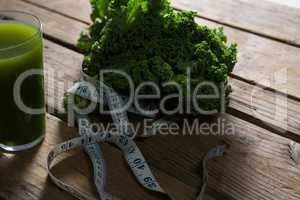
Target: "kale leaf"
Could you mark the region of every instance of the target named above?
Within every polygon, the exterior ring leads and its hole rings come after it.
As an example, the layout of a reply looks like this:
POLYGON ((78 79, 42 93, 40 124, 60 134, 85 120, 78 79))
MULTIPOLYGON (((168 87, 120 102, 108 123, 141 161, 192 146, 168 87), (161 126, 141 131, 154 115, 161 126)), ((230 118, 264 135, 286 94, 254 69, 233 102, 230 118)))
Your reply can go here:
MULTIPOLYGON (((191 67, 192 87, 204 81, 211 81, 216 84, 221 92, 220 82, 225 84, 225 94, 227 101, 230 91, 230 87, 228 83, 228 76, 232 71, 236 63, 237 51, 236 44, 227 45, 227 40, 222 28, 215 29, 211 29, 206 26, 200 25, 195 22, 196 13, 192 12, 177 12, 172 9, 168 0, 91 0, 92 10, 91 18, 93 23, 89 28, 89 32, 81 35, 78 44, 78 48, 86 55, 83 64, 83 71, 93 77, 98 78, 99 71, 103 69, 118 69, 127 72, 133 79, 135 86, 145 81, 152 81, 161 86, 162 83, 168 81, 175 81, 186 87, 186 68, 191 67)), ((111 86, 116 90, 123 93, 128 92, 128 82, 122 77, 115 74, 114 75, 105 77, 105 83, 111 86)), ((200 99, 199 102, 200 107, 205 110, 220 109, 220 99, 200 99)), ((175 93, 174 88, 168 87, 161 87, 163 95, 175 93)), ((207 86, 201 89, 201 94, 214 94, 212 88, 207 86)))

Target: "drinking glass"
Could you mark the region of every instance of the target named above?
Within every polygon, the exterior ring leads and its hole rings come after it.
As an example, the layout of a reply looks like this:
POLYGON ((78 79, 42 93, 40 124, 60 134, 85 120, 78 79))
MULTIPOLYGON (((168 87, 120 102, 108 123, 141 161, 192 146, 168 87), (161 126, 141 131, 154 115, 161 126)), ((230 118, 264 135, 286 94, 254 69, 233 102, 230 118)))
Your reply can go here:
POLYGON ((45 133, 45 108, 44 89, 43 66, 43 55, 42 26, 40 21, 35 15, 20 11, 0 11, 0 149, 10 152, 25 150, 33 147, 38 144, 43 140, 45 133))

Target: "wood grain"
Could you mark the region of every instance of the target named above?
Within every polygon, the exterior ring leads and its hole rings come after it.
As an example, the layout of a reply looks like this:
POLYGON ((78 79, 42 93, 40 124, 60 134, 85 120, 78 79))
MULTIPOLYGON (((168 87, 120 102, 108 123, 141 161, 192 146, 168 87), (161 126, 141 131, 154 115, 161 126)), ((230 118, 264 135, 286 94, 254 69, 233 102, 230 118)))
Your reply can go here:
MULTIPOLYGON (((272 131, 300 142, 300 102, 289 98, 284 95, 279 94, 257 86, 234 79, 232 79, 233 92, 230 97, 231 101, 228 110, 228 112, 248 120, 253 120, 253 123, 259 124, 266 128, 270 128, 272 131)), ((79 78, 79 72, 83 56, 80 54, 60 46, 49 41, 45 40, 45 62, 46 82, 47 88, 46 92, 48 109, 49 112, 56 115, 63 115, 64 111, 62 104, 64 92, 79 78), (61 55, 65 55, 65 57, 59 56, 61 55), (66 56, 69 59, 65 59, 66 56)))
MULTIPOLYGON (((300 94, 298 91, 300 87, 298 83, 300 75, 297 72, 297 67, 300 60, 298 54, 299 49, 286 45, 272 41, 250 34, 224 27, 227 34, 231 35, 230 39, 235 38, 240 41, 239 45, 240 49, 239 57, 239 61, 235 69, 235 74, 239 74, 250 82, 256 80, 261 83, 264 83, 272 88, 280 88, 284 91, 288 88, 288 92, 294 94, 300 94), (284 76, 285 71, 280 71, 283 66, 287 68, 288 83, 278 84, 274 84, 273 70, 279 70, 279 74, 283 73, 284 76), (277 52, 278 56, 274 59, 268 59, 272 56, 272 52, 277 52)), ((284 120, 285 116, 274 120, 274 103, 279 94, 260 88, 244 82, 233 79, 233 82, 238 82, 234 87, 234 92, 232 95, 232 100, 231 107, 241 113, 251 117, 257 123, 261 121, 268 127, 270 126, 282 132, 282 128, 287 131, 287 137, 292 136, 288 132, 299 134, 299 120, 297 116, 299 112, 297 101, 292 100, 288 97, 288 105, 287 118, 288 120, 284 120), (251 95, 251 93, 259 93, 255 95, 251 95), (287 128, 284 127, 287 121, 287 128)), ((49 78, 48 91, 48 105, 51 105, 50 112, 53 113, 53 107, 62 111, 62 96, 66 89, 71 85, 73 81, 77 79, 82 59, 82 55, 58 47, 46 41, 45 50, 45 61, 46 69, 51 70, 47 73, 54 74, 53 76, 48 75, 45 77, 49 78), (61 56, 65 54, 68 60, 61 56), (51 78, 55 75, 55 79, 51 78)), ((9 3, 13 9, 15 7, 25 7, 31 11, 42 15, 48 24, 52 22, 46 20, 46 16, 54 16, 61 23, 64 21, 60 19, 67 19, 54 13, 49 14, 43 9, 14 0, 9 3)), ((54 37, 59 37, 58 31, 64 33, 63 39, 75 41, 77 36, 71 33, 69 35, 67 31, 60 31, 59 26, 56 25, 52 27, 47 31, 54 37)), ((216 27, 219 25, 204 20, 198 19, 199 23, 207 24, 212 27, 216 27)), ((70 19, 70 24, 75 23, 73 27, 77 27, 77 24, 83 24, 70 19)), ((49 26, 45 23, 45 30, 49 26)), ((280 110, 285 111, 283 106, 280 110)), ((77 29, 78 34, 81 31, 77 29)), ((69 25, 65 24, 66 28, 69 25)))
MULTIPOLYGON (((143 140, 138 143, 151 165, 163 171, 189 185, 195 187, 199 187, 200 173, 199 164, 204 152, 221 141, 224 141, 230 148, 229 154, 221 161, 217 162, 218 167, 214 167, 214 170, 210 170, 213 177, 210 188, 212 191, 217 190, 219 195, 225 196, 229 195, 229 199, 295 199, 299 198, 299 189, 297 185, 299 168, 289 157, 288 145, 291 140, 282 137, 237 118, 229 115, 225 115, 226 123, 232 123, 235 127, 235 135, 226 137, 188 136, 177 136, 175 137, 163 136, 154 137, 147 140, 143 140), (269 191, 273 191, 276 195, 271 196, 269 191), (236 166, 241 169, 235 169, 236 166)), ((272 102, 274 102, 274 94, 267 90, 254 89, 254 91, 258 90, 255 94, 255 99, 251 107, 247 107, 249 103, 247 98, 253 86, 236 80, 233 84, 235 91, 232 96, 232 102, 230 107, 239 109, 242 107, 245 113, 250 113, 255 111, 262 112, 265 118, 264 120, 269 119, 273 114, 272 102)), ((61 65, 65 62, 75 62, 79 61, 80 54, 77 53, 50 42, 46 42, 46 53, 48 57, 46 67, 61 67, 53 69, 66 69, 68 74, 60 80, 66 80, 76 77, 78 72, 77 67, 80 68, 80 63, 68 68, 61 65), (55 56, 51 57, 54 51, 55 55, 64 54, 69 56, 68 60, 55 56), (54 63, 61 63, 58 66, 54 63)), ((289 108, 289 124, 291 131, 296 128, 294 135, 298 134, 299 128, 298 111, 299 113, 299 103, 289 100, 291 106, 289 108)), ((278 125, 279 121, 270 121, 271 124, 278 125)))
MULTIPOLYGON (((233 76, 253 84, 258 84, 284 93, 299 99, 300 95, 300 87, 298 83, 300 80, 299 61, 300 63, 300 48, 295 47, 258 36, 224 26, 224 30, 230 42, 236 42, 238 45, 238 62, 233 71, 233 76)), ((219 24, 198 18, 197 19, 197 23, 207 25, 210 27, 220 27, 219 24)))
MULTIPOLYGON (((136 142, 165 189, 173 194, 179 199, 192 199, 200 185, 201 179, 201 160, 204 154, 208 149, 221 142, 227 145, 226 155, 209 162, 210 181, 209 185, 210 191, 215 191, 211 195, 218 199, 224 196, 228 199, 250 199, 283 200, 288 199, 295 200, 300 198, 300 188, 298 183, 300 179, 300 169, 289 156, 288 145, 290 141, 244 121, 229 115, 224 115, 217 118, 223 119, 225 124, 233 124, 235 128, 234 135, 213 136, 197 135, 182 135, 172 136, 161 135, 147 139, 136 142)), ((9 199, 72 199, 69 195, 58 189, 48 180, 45 168, 47 154, 54 145, 65 140, 76 136, 76 130, 66 127, 66 123, 48 114, 47 123, 47 136, 45 142, 40 146, 32 150, 15 155, 1 154, 0 161, 0 196, 9 199)), ((110 191, 124 199, 160 199, 154 194, 145 191, 136 183, 122 159, 120 152, 111 146, 104 144, 102 146, 108 167, 108 187, 110 191)), ((60 178, 76 187, 83 192, 95 195, 90 176, 90 166, 86 156, 79 151, 78 149, 63 156, 53 171, 60 178)), ((218 119, 212 119, 208 123, 212 124, 218 119)))
MULTIPOLYGON (((56 42, 62 43, 68 46, 74 47, 81 32, 85 30, 88 26, 88 25, 69 18, 63 16, 39 7, 31 5, 22 1, 14 0, 0 0, 0 8, 8 10, 20 10, 24 11, 29 12, 39 17, 43 25, 43 32, 45 37, 53 40, 56 42)), ((52 1, 47 1, 50 2, 52 1)), ((59 1, 62 2, 64 1, 59 1)))
MULTIPOLYGON (((245 200, 254 199, 283 199, 299 199, 300 195, 300 188, 297 183, 300 179, 300 166, 294 163, 289 154, 289 146, 290 140, 277 136, 270 132, 239 119, 228 115, 220 116, 228 124, 232 123, 235 128, 235 134, 230 136, 227 135, 219 137, 227 146, 226 155, 211 162, 209 166, 210 178, 210 188, 232 199, 240 199, 245 200)), ((197 179, 199 172, 198 167, 202 149, 217 142, 218 139, 212 140, 210 136, 194 136, 160 136, 144 141, 143 145, 139 145, 151 164, 159 168, 173 169, 167 172, 171 174, 180 174, 180 180, 191 185, 197 185, 197 179), (153 148, 154 144, 160 148, 153 148), (176 168, 177 172, 173 172, 176 168)))
POLYGON ((80 54, 54 43, 44 39, 44 58, 45 80, 45 85, 46 91, 45 89, 47 104, 47 108, 49 113, 64 114, 63 101, 64 93, 72 86, 74 82, 80 78, 80 74, 81 64, 84 56, 80 54))
POLYGON ((235 79, 231 79, 231 83, 233 90, 230 96, 230 104, 228 110, 228 112, 234 115, 252 122, 271 131, 286 137, 299 141, 300 131, 300 116, 299 109, 300 103, 297 101, 287 97, 287 96, 273 91, 240 81, 235 79))
MULTIPOLYGON (((171 0, 172 6, 181 10, 193 10, 198 12, 199 16, 218 22, 221 24, 239 28, 243 30, 253 32, 268 37, 299 46, 300 44, 300 14, 299 10, 300 8, 299 3, 295 0, 286 1, 276 0, 263 1, 255 0, 248 1, 246 0, 217 0, 213 1, 207 0, 196 1, 186 0, 171 0), (285 28, 281 29, 283 25, 285 28)), ((72 3, 71 0, 54 0, 50 2, 46 0, 26 0, 24 1, 29 2, 66 14, 68 16, 73 17, 74 10, 80 10, 75 17, 81 21, 90 22, 89 16, 91 11, 88 0, 78 0, 76 4, 72 3)))
POLYGON ((267 0, 275 3, 276 3, 285 5, 291 7, 296 8, 300 8, 300 2, 297 0, 284 0, 286 1, 278 0, 267 0))
POLYGON ((85 22, 90 22, 90 18, 91 10, 90 1, 88 0, 77 0, 75 4, 74 1, 70 0, 63 0, 65 1, 59 0, 53 0, 49 2, 48 0, 22 0, 22 1, 34 4, 35 5, 41 6, 42 8, 46 8, 61 14, 70 18, 75 18, 78 20, 85 22))
MULTIPOLYGON (((214 160, 209 164, 210 180, 209 188, 212 196, 218 199, 262 199, 271 200, 300 199, 299 183, 300 179, 299 167, 289 158, 288 145, 291 140, 280 136, 230 115, 226 114, 209 121, 210 125, 223 118, 226 124, 234 124, 236 134, 228 136, 179 136, 159 136, 137 142, 164 187, 179 199, 192 199, 200 185, 201 175, 200 162, 205 152, 211 147, 221 142, 227 144, 227 151, 225 157, 214 160)), ((76 135, 76 129, 67 128, 65 123, 48 114, 47 137, 44 143, 33 150, 14 155, 0 154, 0 198, 13 199, 74 199, 59 189, 47 180, 45 168, 47 154, 54 145, 76 135)), ((47 103, 50 110, 61 111, 62 94, 72 82, 77 79, 82 59, 82 55, 45 40, 45 65, 47 82, 47 103)), ((272 104, 276 99, 274 93, 266 89, 260 90, 258 86, 233 79, 232 84, 236 90, 233 94, 230 108, 259 119, 253 112, 259 112, 263 116, 262 120, 274 126, 281 126, 280 119, 271 120, 274 115, 272 104), (248 99, 254 89, 254 101, 250 104, 248 99)), ((158 199, 156 195, 147 192, 138 186, 122 160, 119 151, 108 145, 103 145, 109 170, 108 175, 109 190, 115 194, 125 199, 158 199), (122 174, 122 179, 118 180, 122 174)), ((85 155, 78 150, 67 154, 54 170, 53 172, 68 182, 77 186, 80 191, 96 195, 90 178, 89 163, 85 155)), ((239 39, 239 44, 244 42, 252 45, 248 60, 252 61, 252 55, 262 55, 255 58, 261 63, 267 62, 268 66, 276 66, 271 70, 283 69, 275 63, 289 62, 283 58, 275 61, 268 61, 271 55, 268 50, 292 53, 292 47, 252 35, 248 36, 235 36, 239 39), (254 51, 256 46, 259 51, 254 51)), ((44 14, 56 20, 52 28, 49 24, 51 20, 46 18, 49 28, 49 36, 53 39, 63 37, 65 43, 74 44, 74 35, 68 37, 68 22, 71 22, 76 15, 71 15, 67 18, 52 12, 44 14), (56 27, 63 24, 65 29, 56 27), (63 36, 58 35, 60 30, 63 36), (63 22, 63 18, 69 20, 63 22)), ((289 108, 286 120, 288 122, 286 130, 298 137, 299 119, 294 116, 299 116, 299 102, 288 99, 289 108)), ((43 8, 32 5, 31 9, 41 15, 46 12, 43 8)), ((296 64, 297 59, 287 65, 296 64)), ((279 116, 284 116, 279 108, 279 116)), ((15 3, 21 7, 26 5, 15 3)), ((231 30, 233 35, 237 31, 231 30)), ((80 31, 74 28, 73 32, 80 31)), ((259 73, 266 73, 264 70, 259 73)))
POLYGON ((217 0, 213 1, 207 0, 196 1, 182 0, 172 0, 172 4, 174 7, 186 10, 193 10, 198 12, 199 16, 224 24, 261 35, 285 42, 300 47, 300 10, 296 7, 292 7, 264 0, 253 0, 249 1, 245 0, 217 0))
MULTIPOLYGON (((246 32, 235 29, 227 26, 223 26, 230 42, 236 42, 238 45, 238 62, 234 70, 233 75, 248 82, 257 83, 266 87, 268 87, 287 94, 300 100, 300 73, 299 67, 300 59, 300 49, 286 44, 265 38, 246 32), (281 77, 286 78, 286 82, 281 79, 275 79, 275 77, 281 77)), ((84 30, 87 25, 71 19, 76 18, 89 22, 90 8, 89 2, 84 0, 80 0, 75 6, 72 0, 55 0, 50 2, 45 0, 38 1, 32 0, 27 0, 41 6, 46 7, 74 18, 67 18, 57 14, 49 12, 39 7, 30 4, 18 3, 18 0, 3 0, 9 2, 10 7, 21 7, 30 10, 39 14, 41 18, 45 18, 46 33, 59 40, 63 40, 71 46, 75 46, 75 42, 79 35, 80 30, 84 30), (63 32, 61 27, 68 27, 63 32), (81 17, 83 14, 84 18, 81 17)), ((221 24, 198 18, 197 17, 197 22, 212 27, 218 27, 222 26, 221 24)), ((300 23, 296 23, 288 27, 296 28, 298 31, 297 25, 300 23)), ((211 4, 218 4, 215 1, 211 4)), ((286 27, 282 31, 288 30, 286 27)), ((185 1, 188 2, 196 2, 194 1, 185 1)), ((225 2, 224 5, 228 6, 225 2)))
POLYGON ((232 119, 236 127, 236 133, 240 136, 229 137, 225 138, 225 142, 229 145, 229 149, 226 156, 211 164, 210 172, 215 174, 216 178, 212 183, 218 191, 228 192, 233 198, 238 199, 299 199, 300 195, 300 187, 296 184, 300 181, 299 177, 300 167, 293 162, 290 158, 288 147, 290 141, 281 137, 273 137, 272 133, 260 128, 245 124, 240 120, 232 119))
MULTIPOLYGON (((54 145, 76 136, 76 130, 67 127, 65 123, 49 114, 47 117, 47 125, 46 138, 43 144, 32 150, 13 155, 4 153, 0 154, 0 196, 8 200, 50 200, 54 199, 63 200, 75 199, 65 192, 59 189, 47 178, 46 163, 47 154, 54 145)), ((133 176, 129 171, 121 156, 121 152, 114 147, 104 144, 102 147, 107 162, 108 174, 108 191, 123 199, 143 199, 147 200, 162 199, 153 193, 145 191, 135 180, 133 176)), ((58 164, 53 168, 53 173, 60 178, 75 187, 80 191, 97 197, 91 177, 90 164, 87 156, 80 149, 67 153, 60 158, 58 164)), ((196 195, 197 189, 189 186, 183 183, 177 179, 154 167, 151 167, 162 185, 166 190, 171 192, 178 199, 187 200, 192 199, 196 195)), ((212 198, 208 196, 208 199, 212 200, 212 198)))

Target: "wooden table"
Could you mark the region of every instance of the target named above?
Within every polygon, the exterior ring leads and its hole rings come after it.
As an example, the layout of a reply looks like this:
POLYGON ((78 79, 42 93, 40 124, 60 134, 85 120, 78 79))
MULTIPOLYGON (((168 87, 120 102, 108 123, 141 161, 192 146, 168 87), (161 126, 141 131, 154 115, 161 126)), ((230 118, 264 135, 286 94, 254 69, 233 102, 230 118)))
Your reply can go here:
MULTIPOLYGON (((137 142, 162 186, 181 200, 193 199, 201 185, 201 177, 200 162, 204 154, 208 149, 221 142, 227 144, 226 156, 209 162, 209 188, 205 199, 268 200, 300 200, 300 168, 290 156, 289 145, 292 141, 300 142, 300 10, 300 5, 292 1, 240 0, 172 0, 172 5, 177 9, 192 9, 198 12, 198 22, 213 27, 223 26, 229 40, 238 43, 239 52, 237 65, 231 76, 231 82, 234 91, 231 95, 231 100, 227 113, 217 118, 226 119, 226 123, 234 123, 236 134, 231 136, 193 136, 189 137, 173 136, 159 136, 137 142), (280 84, 274 84, 274 79, 279 79, 280 84), (287 75, 287 82, 280 80, 287 75)), ((75 44, 81 31, 88 27, 90 8, 88 0, 0 0, 0 9, 13 9, 29 11, 40 17, 44 24, 46 85, 47 107, 48 107, 46 140, 39 146, 31 150, 13 155, 0 153, 0 200, 26 200, 47 199, 66 200, 74 198, 51 183, 47 177, 46 164, 46 156, 54 145, 77 135, 76 129, 68 128, 63 116, 61 103, 64 91, 79 77, 79 71, 83 57, 76 49, 75 44)), ((104 144, 103 149, 108 168, 108 191, 124 199, 160 199, 154 194, 146 191, 137 184, 129 171, 118 150, 110 145, 104 144)), ((91 177, 90 164, 85 154, 80 149, 66 154, 53 171, 56 175, 77 188, 81 191, 96 196, 91 177)))

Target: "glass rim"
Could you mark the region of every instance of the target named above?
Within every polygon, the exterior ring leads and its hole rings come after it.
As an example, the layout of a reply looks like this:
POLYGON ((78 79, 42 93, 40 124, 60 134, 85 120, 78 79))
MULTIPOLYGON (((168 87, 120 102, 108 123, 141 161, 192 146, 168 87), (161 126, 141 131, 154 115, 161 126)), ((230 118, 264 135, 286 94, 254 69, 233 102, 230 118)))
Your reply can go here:
MULTIPOLYGON (((37 23, 37 27, 36 25, 37 30, 38 31, 27 39, 17 44, 9 46, 4 48, 0 48, 0 52, 3 51, 7 51, 19 48, 31 42, 36 38, 38 37, 42 37, 42 33, 43 27, 40 19, 35 15, 31 13, 25 11, 15 10, 1 10, 0 8, 0 19, 1 21, 2 17, 8 17, 10 16, 6 16, 5 13, 12 13, 10 14, 16 13, 24 15, 31 17, 31 19, 35 20, 37 23)), ((26 23, 21 21, 17 19, 12 19, 23 24, 27 24, 26 23)))

